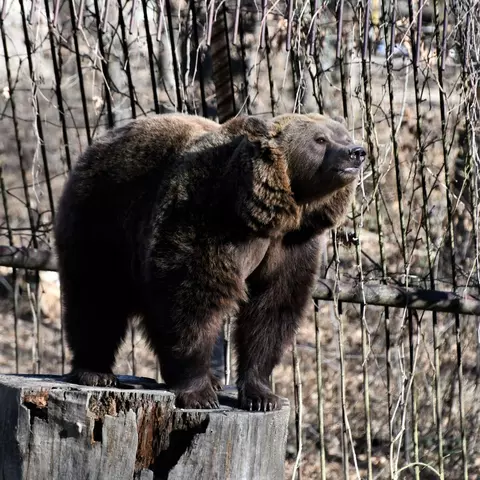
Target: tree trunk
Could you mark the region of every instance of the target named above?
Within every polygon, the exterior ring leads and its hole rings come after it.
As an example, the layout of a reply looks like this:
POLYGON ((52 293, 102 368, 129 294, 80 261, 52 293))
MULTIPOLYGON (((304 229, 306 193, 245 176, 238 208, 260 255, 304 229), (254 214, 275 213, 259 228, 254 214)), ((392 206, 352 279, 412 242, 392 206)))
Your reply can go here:
POLYGON ((0 477, 4 480, 83 480, 87 479, 144 480, 160 479, 177 480, 247 479, 258 480, 282 479, 283 475, 289 410, 287 400, 280 411, 264 413, 252 413, 235 409, 236 392, 230 389, 220 393, 221 410, 183 410, 174 408, 174 395, 152 380, 125 376, 119 378, 124 385, 131 385, 132 389, 101 388, 85 387, 62 382, 59 376, 23 375, 0 375, 0 477))

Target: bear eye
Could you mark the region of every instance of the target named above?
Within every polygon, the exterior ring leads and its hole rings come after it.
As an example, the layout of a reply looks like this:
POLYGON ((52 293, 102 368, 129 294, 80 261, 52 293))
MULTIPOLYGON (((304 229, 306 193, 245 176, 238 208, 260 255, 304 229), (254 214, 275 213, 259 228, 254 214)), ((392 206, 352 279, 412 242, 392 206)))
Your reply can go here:
POLYGON ((315 139, 316 143, 320 144, 324 144, 326 141, 326 139, 322 136, 320 137, 318 137, 315 139))

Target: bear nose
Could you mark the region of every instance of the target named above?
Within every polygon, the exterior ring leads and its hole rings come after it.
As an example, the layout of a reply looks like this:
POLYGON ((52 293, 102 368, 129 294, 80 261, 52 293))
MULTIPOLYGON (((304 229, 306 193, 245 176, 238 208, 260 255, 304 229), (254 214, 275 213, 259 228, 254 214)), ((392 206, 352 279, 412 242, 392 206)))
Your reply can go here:
POLYGON ((364 148, 360 146, 355 146, 349 149, 349 155, 352 159, 355 158, 361 160, 362 162, 364 161, 366 156, 366 152, 364 148))

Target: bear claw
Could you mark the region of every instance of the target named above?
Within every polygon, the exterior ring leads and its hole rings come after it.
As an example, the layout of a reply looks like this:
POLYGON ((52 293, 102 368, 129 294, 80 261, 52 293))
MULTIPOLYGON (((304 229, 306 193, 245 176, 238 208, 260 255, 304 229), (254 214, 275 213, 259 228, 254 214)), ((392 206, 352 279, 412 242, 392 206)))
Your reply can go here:
POLYGON ((212 373, 211 372, 210 377, 212 388, 216 391, 221 391, 223 388, 221 381, 217 376, 212 373))
POLYGON ((241 409, 254 412, 255 411, 259 412, 261 411, 265 412, 277 410, 281 408, 281 398, 271 392, 266 391, 254 390, 246 391, 244 390, 239 392, 239 405, 241 409))

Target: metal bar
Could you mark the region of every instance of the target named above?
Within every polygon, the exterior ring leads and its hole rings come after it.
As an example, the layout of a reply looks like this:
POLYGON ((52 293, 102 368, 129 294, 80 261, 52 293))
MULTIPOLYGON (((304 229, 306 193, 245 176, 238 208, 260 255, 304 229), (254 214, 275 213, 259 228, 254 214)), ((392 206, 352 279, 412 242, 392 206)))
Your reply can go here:
POLYGON ((287 27, 286 48, 287 53, 291 48, 292 27, 293 21, 293 1, 295 0, 288 0, 288 14, 287 27))
POLYGON ((215 91, 217 103, 217 114, 219 123, 222 123, 236 115, 238 111, 235 99, 235 86, 232 71, 232 59, 230 49, 230 44, 228 35, 229 31, 229 26, 226 12, 225 3, 220 7, 219 15, 213 26, 211 51, 212 65, 212 77, 215 87, 215 91))
MULTIPOLYGON (((408 263, 406 233, 404 217, 402 177, 401 178, 399 151, 396 133, 396 123, 394 103, 394 93, 392 69, 392 56, 395 40, 396 14, 397 0, 393 0, 390 4, 390 8, 388 12, 386 2, 382 2, 382 12, 384 19, 384 28, 385 50, 387 77, 387 84, 390 112, 390 126, 393 160, 394 158, 396 189, 397 197, 403 261, 404 274, 406 279, 408 279, 408 263)), ((394 437, 392 421, 392 392, 391 377, 392 373, 391 350, 391 336, 390 313, 388 308, 385 308, 385 318, 384 322, 385 334, 386 383, 387 391, 387 412, 389 436, 389 451, 394 443, 394 437)), ((393 472, 390 470, 390 478, 393 478, 393 472)))
MULTIPOLYGON (((190 6, 192 17, 192 24, 193 35, 195 46, 197 52, 199 65, 199 74, 198 76, 200 85, 200 89, 202 108, 202 113, 204 117, 208 118, 208 108, 206 98, 205 88, 204 69, 204 63, 203 56, 200 51, 200 45, 198 32, 197 15, 197 8, 195 0, 190 0, 190 6)), ((194 77, 193 81, 196 79, 194 77)))
POLYGON ((38 140, 39 142, 47 188, 50 210, 51 210, 52 218, 55 216, 55 203, 53 199, 53 194, 50 180, 49 165, 48 163, 42 124, 41 117, 40 107, 38 99, 38 85, 36 79, 33 63, 32 47, 29 36, 28 31, 26 14, 23 0, 19 0, 22 20, 22 24, 25 43, 27 54, 27 61, 29 69, 30 78, 32 83, 33 90, 32 95, 32 99, 35 115, 35 122, 38 134, 38 140))
POLYGON ((337 238, 336 230, 332 230, 331 234, 334 253, 333 253, 335 269, 334 292, 332 310, 333 314, 332 317, 336 325, 337 341, 337 349, 339 360, 339 370, 340 378, 338 387, 339 391, 341 426, 341 433, 340 438, 342 457, 342 471, 344 480, 349 480, 350 477, 349 472, 350 461, 348 443, 348 420, 346 398, 345 358, 344 351, 345 347, 344 330, 343 304, 338 295, 338 290, 335 286, 339 280, 339 268, 340 264, 339 245, 337 238))
POLYGON ((320 9, 319 4, 319 0, 313 0, 312 7, 312 21, 310 27, 311 29, 309 37, 308 50, 309 55, 313 55, 315 51, 315 44, 317 25, 319 11, 320 9))
POLYGON ((326 459, 325 436, 325 429, 324 406, 325 401, 324 397, 322 356, 321 333, 322 332, 320 323, 319 306, 318 301, 314 301, 315 338, 316 340, 316 358, 317 380, 317 410, 319 434, 320 466, 320 470, 321 480, 326 480, 326 459))
POLYGON ((104 20, 102 23, 98 4, 98 0, 94 0, 95 13, 97 29, 98 44, 100 52, 100 61, 103 83, 105 88, 105 92, 104 96, 107 109, 108 125, 111 129, 114 125, 114 119, 111 96, 111 81, 109 73, 107 56, 106 57, 103 39, 103 32, 106 30, 109 0, 106 0, 104 20))
POLYGON ((176 49, 174 36, 173 25, 173 20, 172 16, 170 0, 165 0, 165 4, 167 16, 168 29, 169 35, 169 39, 171 47, 172 59, 174 74, 176 89, 177 103, 176 108, 177 112, 182 110, 182 98, 180 88, 180 76, 177 59, 176 49))
POLYGON ((123 13, 124 5, 122 5, 122 0, 118 0, 118 16, 121 33, 121 43, 123 52, 124 60, 123 70, 125 71, 127 78, 129 92, 129 96, 131 111, 131 115, 134 120, 136 117, 136 99, 135 88, 133 82, 131 70, 128 46, 126 29, 125 22, 123 17, 123 13))
MULTIPOLYGON (((478 211, 478 158, 474 158, 478 153, 476 142, 479 106, 478 94, 480 90, 478 82, 478 41, 471 29, 478 24, 478 3, 467 1, 465 7, 466 12, 460 10, 457 0, 452 2, 455 20, 458 26, 458 32, 457 43, 462 64, 461 78, 463 87, 463 98, 461 102, 465 121, 465 170, 469 173, 468 178, 471 206, 472 234, 475 251, 473 256, 474 260, 474 267, 477 279, 480 278, 479 267, 478 230, 479 232, 478 211), (476 7, 477 15, 473 12, 476 7), (472 12, 473 14, 473 26, 472 23, 472 12)), ((463 480, 469 479, 468 452, 467 439, 465 433, 464 420, 465 416, 463 400, 463 367, 460 318, 458 316, 455 320, 455 336, 458 378, 462 459, 463 473, 463 480)), ((478 293, 479 287, 478 283, 476 287, 478 293)))
POLYGON ((265 46, 265 42, 267 25, 267 0, 262 0, 262 17, 261 22, 260 43, 260 47, 262 50, 265 46))
MULTIPOLYGON (((240 14, 241 0, 236 0, 235 15, 234 27, 232 44, 235 45, 237 44, 237 39, 239 24, 240 14)), ((194 0, 191 1, 194 2, 194 0)))
MULTIPOLYGON (((452 200, 450 191, 451 179, 449 160, 449 149, 447 143, 448 134, 447 129, 447 101, 444 82, 444 69, 447 29, 447 18, 448 14, 446 0, 444 0, 443 21, 440 22, 439 13, 439 0, 434 0, 433 4, 435 23, 435 36, 437 52, 437 76, 440 105, 441 131, 441 138, 443 161, 445 184, 446 186, 445 191, 447 207, 447 216, 448 224, 447 241, 450 252, 450 263, 452 284, 453 290, 457 290, 457 269, 455 237, 452 200)), ((464 479, 468 478, 468 464, 467 445, 464 426, 465 422, 463 391, 463 369, 461 357, 461 348, 459 335, 460 329, 460 317, 458 313, 455 313, 455 332, 458 348, 458 354, 457 359, 458 363, 459 387, 459 407, 462 450, 462 459, 464 470, 464 479)), ((436 398, 436 415, 441 418, 442 408, 441 398, 436 398)), ((443 420, 439 417, 436 422, 440 423, 443 420)), ((435 373, 440 375, 440 371, 435 373)))
POLYGON ((296 442, 297 453, 292 475, 292 480, 299 479, 297 480, 302 480, 302 473, 301 468, 303 448, 302 424, 303 414, 303 404, 302 383, 300 367, 300 360, 297 347, 296 335, 293 341, 292 358, 293 377, 294 385, 294 399, 296 442))
MULTIPOLYGON (((18 323, 18 299, 17 276, 17 271, 14 267, 12 271, 13 295, 13 307, 14 327, 15 349, 15 365, 16 373, 19 373, 19 346, 18 323)), ((10 223, 9 209, 7 192, 4 180, 2 164, 0 164, 0 187, 5 216, 5 220, 7 231, 7 237, 11 246, 13 246, 14 242, 13 234, 10 223)))
POLYGON ((133 33, 133 27, 135 18, 135 14, 138 0, 133 0, 132 5, 130 16, 129 29, 129 34, 132 35, 133 33))
MULTIPOLYGON (((423 10, 423 4, 420 4, 417 14, 417 29, 411 28, 410 33, 410 37, 413 55, 413 71, 416 117, 416 128, 417 156, 420 167, 422 202, 422 223, 425 234, 426 251, 427 255, 430 286, 431 290, 435 290, 435 275, 432 254, 430 227, 428 208, 428 197, 426 179, 426 168, 423 138, 422 113, 421 105, 423 89, 420 84, 420 78, 419 65, 421 34, 423 10)), ((435 310, 432 315, 435 380, 435 393, 436 403, 440 402, 442 387, 441 388, 439 346, 438 320, 435 310)), ((438 443, 438 461, 440 478, 444 478, 443 430, 441 419, 439 417, 441 412, 437 412, 435 420, 437 429, 438 443)), ((413 2, 409 0, 408 5, 409 21, 412 28, 415 20, 413 9, 413 2)))
POLYGON ((80 49, 78 39, 78 31, 82 22, 83 16, 83 1, 81 2, 78 17, 78 19, 75 13, 74 0, 69 0, 70 19, 72 24, 74 45, 75 55, 77 68, 77 72, 82 104, 82 109, 84 118, 87 141, 89 145, 92 143, 92 139, 90 131, 90 126, 86 96, 82 69, 80 49))
MULTIPOLYGON (((7 75, 7 80, 10 97, 10 101, 12 112, 12 116, 17 152, 19 160, 19 165, 22 181, 23 191, 25 199, 25 205, 27 210, 31 234, 31 241, 34 247, 38 249, 37 226, 35 223, 28 187, 26 171, 26 160, 24 154, 24 150, 20 136, 15 100, 13 79, 11 73, 10 62, 10 58, 7 45, 7 37, 3 18, 0 22, 0 29, 7 75)), ((14 309, 16 307, 18 300, 17 277, 15 273, 14 278, 14 309)), ((24 32, 27 32, 25 13, 23 1, 21 1, 21 10, 24 32)), ((40 355, 39 344, 39 338, 38 335, 33 339, 34 351, 40 355)), ((36 287, 35 291, 38 293, 39 273, 36 271, 35 279, 36 287)), ((33 360, 39 371, 40 367, 39 356, 33 360)), ((18 322, 15 321, 15 333, 18 341, 18 322)), ((28 34, 25 40, 27 43, 28 34)), ((29 64, 31 60, 29 56, 29 64)), ((27 47, 27 53, 29 52, 27 47)))
MULTIPOLYGON (((49 39, 53 67, 55 80, 55 89, 60 123, 61 123, 66 163, 69 171, 71 168, 71 163, 70 148, 66 123, 62 90, 61 85, 61 69, 58 64, 57 53, 55 47, 55 37, 54 33, 55 27, 54 21, 58 16, 58 11, 60 0, 57 1, 53 20, 50 18, 49 5, 49 0, 44 0, 45 8, 48 21, 49 39)), ((50 178, 46 178, 47 184, 50 184, 50 178)))
POLYGON ((159 43, 160 39, 161 41, 164 18, 164 0, 158 0, 158 8, 159 12, 158 19, 157 33, 156 38, 159 43))
POLYGON ((349 80, 348 75, 345 70, 345 63, 344 54, 346 50, 342 43, 343 23, 343 18, 344 0, 339 0, 338 5, 336 12, 337 24, 337 34, 336 57, 339 67, 341 83, 342 103, 344 116, 347 120, 350 116, 349 113, 347 97, 348 94, 347 89, 347 85, 349 80))
POLYGON ((147 0, 142 0, 142 5, 144 20, 145 33, 147 45, 149 66, 152 91, 154 106, 155 113, 158 114, 160 113, 160 105, 159 105, 157 88, 155 72, 154 53, 153 48, 153 44, 150 31, 148 12, 147 4, 147 0))
MULTIPOLYGON (((408 311, 408 322, 409 354, 409 359, 411 383, 411 388, 410 392, 411 396, 411 406, 412 430, 413 444, 414 464, 413 471, 414 469, 415 480, 420 480, 419 457, 419 444, 418 421, 418 416, 417 395, 415 377, 415 355, 414 340, 413 317, 413 313, 410 308, 408 311)), ((406 445, 405 451, 409 453, 408 445, 406 445)), ((407 377, 404 384, 408 384, 409 380, 407 377)), ((418 337, 418 327, 416 333, 418 337)), ((406 435, 405 438, 409 438, 406 435)))

